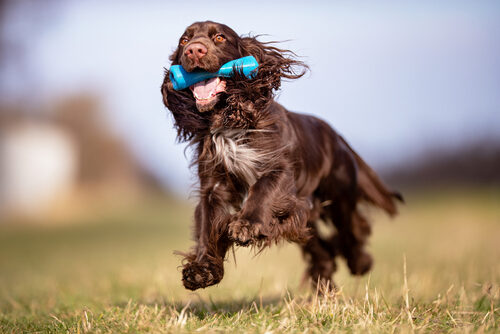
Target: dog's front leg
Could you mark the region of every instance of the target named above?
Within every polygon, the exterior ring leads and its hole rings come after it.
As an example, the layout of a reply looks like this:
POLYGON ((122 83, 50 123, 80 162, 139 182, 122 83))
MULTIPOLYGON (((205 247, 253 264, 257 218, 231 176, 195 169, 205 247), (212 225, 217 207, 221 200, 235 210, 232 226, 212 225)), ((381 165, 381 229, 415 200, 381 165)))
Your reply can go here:
MULTIPOLYGON (((274 168, 273 171, 262 176, 250 187, 247 198, 240 212, 234 215, 228 229, 229 237, 239 245, 245 246, 251 244, 261 245, 263 243, 268 243, 281 237, 289 239, 289 235, 297 235, 302 234, 301 238, 306 238, 307 232, 307 223, 308 211, 307 202, 297 198, 293 175, 290 168, 274 168), (275 228, 278 223, 280 228, 275 228), (296 229, 292 232, 290 229, 296 229)), ((291 241, 302 241, 297 239, 291 241)))
POLYGON ((230 218, 230 214, 228 211, 228 204, 231 198, 231 192, 224 186, 217 182, 213 182, 202 186, 200 201, 195 211, 195 235, 196 245, 193 252, 185 257, 187 261, 184 265, 183 272, 183 284, 187 289, 194 290, 207 287, 218 283, 222 280, 224 273, 224 269, 223 264, 226 253, 232 242, 227 236, 227 228, 230 218))

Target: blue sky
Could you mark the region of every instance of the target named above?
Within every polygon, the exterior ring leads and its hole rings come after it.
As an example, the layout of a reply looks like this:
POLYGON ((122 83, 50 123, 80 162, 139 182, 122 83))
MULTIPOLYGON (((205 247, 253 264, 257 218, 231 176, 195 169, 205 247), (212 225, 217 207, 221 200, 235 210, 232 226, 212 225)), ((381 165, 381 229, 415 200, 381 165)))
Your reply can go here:
MULTIPOLYGON (((310 74, 300 80, 285 83, 277 100, 291 110, 313 114, 325 119, 351 142, 354 147, 372 164, 379 167, 397 164, 435 146, 453 146, 471 138, 498 134, 500 129, 500 3, 495 1, 384 1, 380 2, 346 1, 273 2, 269 1, 236 2, 232 1, 99 1, 63 2, 43 32, 26 45, 28 67, 34 80, 33 99, 47 100, 63 94, 95 90, 103 99, 108 111, 107 119, 115 130, 126 140, 143 163, 174 188, 184 192, 192 182, 183 151, 184 145, 176 144, 171 117, 162 104, 159 90, 164 68, 169 66, 168 58, 185 27, 195 21, 209 19, 225 23, 241 34, 267 34, 263 40, 290 40, 281 45, 296 52, 311 68, 310 74)), ((21 75, 13 70, 5 72, 11 83, 8 94, 15 96, 27 91, 21 75)), ((23 11, 9 17, 11 34, 23 37, 23 11)))

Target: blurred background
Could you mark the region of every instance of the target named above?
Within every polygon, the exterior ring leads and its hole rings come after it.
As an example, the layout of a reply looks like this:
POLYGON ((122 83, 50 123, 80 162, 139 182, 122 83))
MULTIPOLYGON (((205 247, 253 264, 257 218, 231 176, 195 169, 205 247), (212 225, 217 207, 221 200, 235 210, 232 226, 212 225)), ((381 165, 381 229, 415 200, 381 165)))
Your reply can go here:
MULTIPOLYGON (((188 249, 192 203, 186 201, 195 180, 188 168, 190 154, 184 155, 185 144, 177 144, 171 116, 162 103, 160 87, 168 60, 186 26, 193 22, 207 19, 225 23, 241 34, 263 35, 262 40, 286 41, 280 46, 295 51, 312 70, 302 79, 284 84, 277 98, 287 109, 317 115, 335 127, 393 188, 400 189, 408 200, 395 224, 377 224, 373 246, 376 252, 400 237, 391 253, 399 260, 403 250, 412 257, 412 237, 421 232, 425 240, 425 226, 442 226, 435 237, 447 235, 453 244, 459 240, 481 254, 473 245, 499 232, 500 145, 500 1, 380 1, 372 2, 300 1, 274 2, 194 1, 0 0, 0 268, 8 294, 15 294, 6 281, 18 282, 28 272, 41 279, 31 286, 60 287, 61 276, 48 269, 54 262, 91 282, 94 275, 81 264, 107 263, 101 267, 122 273, 119 284, 137 287, 141 294, 161 293, 142 289, 134 268, 143 268, 141 279, 154 278, 160 287, 172 274, 172 286, 180 288, 179 259, 171 254, 174 249, 188 249), (452 226, 463 226, 459 239, 447 234, 452 226), (484 236, 472 233, 486 222, 491 225, 484 236), (476 241, 460 239, 464 233, 476 241), (81 266, 70 266, 76 257, 81 266), (120 259, 130 266, 117 265, 120 259)), ((420 247, 413 248, 415 256, 425 263, 420 247)), ((492 240, 488 253, 498 260, 492 240)), ((429 252, 429 262, 436 257, 429 252)))
POLYGON ((168 59, 185 27, 194 21, 209 19, 226 23, 241 34, 265 34, 261 39, 284 41, 283 46, 296 52, 311 68, 310 74, 302 80, 285 83, 277 99, 291 110, 314 114, 329 121, 393 186, 432 185, 448 183, 489 184, 499 181, 500 150, 500 5, 495 1, 394 2, 358 3, 313 2, 307 5, 292 2, 288 9, 279 4, 266 4, 266 11, 259 10, 259 1, 253 6, 224 1, 209 5, 203 2, 137 1, 58 1, 2 0, 0 42, 0 158, 1 211, 36 211, 57 198, 58 203, 71 193, 73 200, 115 190, 117 196, 129 196, 138 191, 163 191, 186 197, 193 182, 183 145, 176 144, 171 117, 162 104, 159 89, 168 59))

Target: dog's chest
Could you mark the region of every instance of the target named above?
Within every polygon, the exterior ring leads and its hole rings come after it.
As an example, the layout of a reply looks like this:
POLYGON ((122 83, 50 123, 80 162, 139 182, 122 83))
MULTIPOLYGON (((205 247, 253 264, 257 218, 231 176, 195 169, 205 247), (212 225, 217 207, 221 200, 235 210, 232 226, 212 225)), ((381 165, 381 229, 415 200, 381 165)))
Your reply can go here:
POLYGON ((229 173, 235 175, 242 181, 249 185, 254 184, 259 176, 259 167, 264 154, 250 144, 248 130, 224 129, 215 131, 212 135, 212 141, 214 152, 215 162, 222 165, 229 173))

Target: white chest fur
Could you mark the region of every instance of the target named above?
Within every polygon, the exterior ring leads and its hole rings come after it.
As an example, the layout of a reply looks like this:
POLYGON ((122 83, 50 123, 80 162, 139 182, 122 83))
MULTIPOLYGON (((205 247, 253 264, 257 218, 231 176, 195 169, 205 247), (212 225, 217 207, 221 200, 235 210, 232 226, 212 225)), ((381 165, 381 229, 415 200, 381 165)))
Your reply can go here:
POLYGON ((215 156, 216 162, 224 165, 228 172, 237 176, 249 185, 254 184, 259 176, 259 165, 260 161, 263 157, 263 154, 256 149, 251 147, 248 142, 248 135, 251 130, 229 129, 219 129, 212 133, 212 141, 215 148, 215 156))

